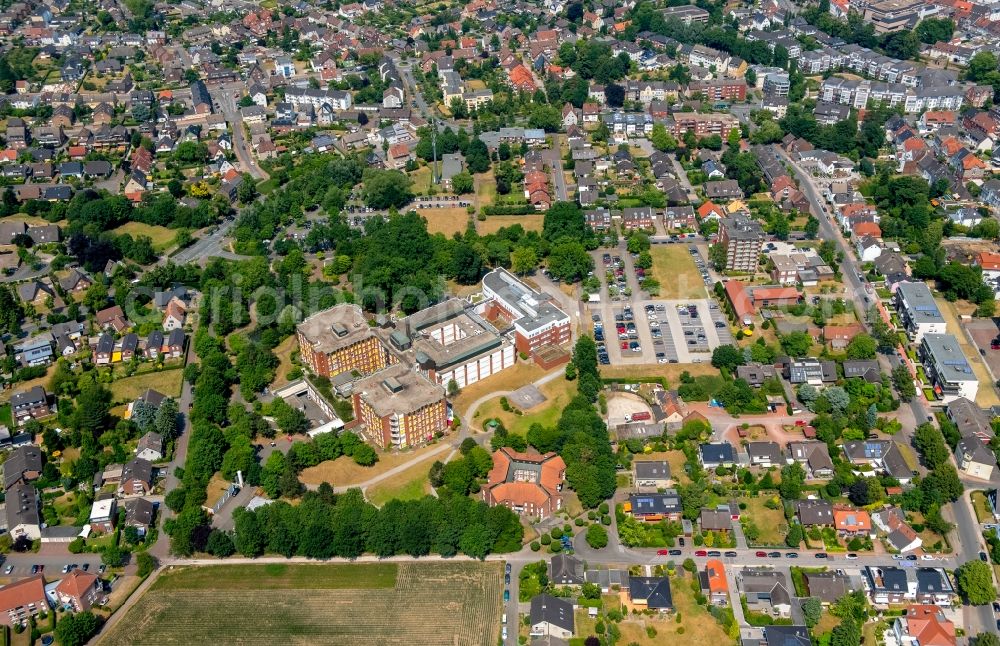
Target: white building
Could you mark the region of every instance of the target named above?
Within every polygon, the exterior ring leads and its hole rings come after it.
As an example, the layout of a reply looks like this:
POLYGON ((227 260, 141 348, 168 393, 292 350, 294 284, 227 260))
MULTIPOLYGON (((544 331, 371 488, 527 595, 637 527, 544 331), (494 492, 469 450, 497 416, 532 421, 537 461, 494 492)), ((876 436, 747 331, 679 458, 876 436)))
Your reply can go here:
POLYGON ((961 397, 975 401, 979 382, 961 348, 957 339, 951 334, 924 334, 919 347, 921 357, 927 376, 931 380, 936 394, 946 403, 961 397))
POLYGON ((922 282, 902 282, 897 285, 895 296, 895 305, 901 321, 910 339, 918 344, 926 334, 934 334, 941 335, 946 333, 946 323, 927 285, 922 282))

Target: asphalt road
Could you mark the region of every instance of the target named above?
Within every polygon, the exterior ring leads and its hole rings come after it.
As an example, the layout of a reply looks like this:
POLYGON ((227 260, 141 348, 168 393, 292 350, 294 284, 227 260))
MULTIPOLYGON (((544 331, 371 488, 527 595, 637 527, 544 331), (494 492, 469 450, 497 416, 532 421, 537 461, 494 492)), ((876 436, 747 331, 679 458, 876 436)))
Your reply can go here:
POLYGON ((185 264, 197 261, 203 258, 216 256, 234 259, 240 257, 223 248, 222 244, 229 232, 235 224, 236 219, 225 220, 218 225, 215 231, 197 240, 190 245, 173 256, 165 259, 178 264, 185 264))
POLYGON ((233 150, 241 164, 243 171, 251 174, 256 179, 261 180, 269 178, 268 174, 259 167, 254 158, 251 147, 245 136, 242 119, 237 106, 238 97, 234 97, 234 93, 242 93, 243 83, 226 84, 210 89, 210 95, 232 127, 233 141, 233 150))

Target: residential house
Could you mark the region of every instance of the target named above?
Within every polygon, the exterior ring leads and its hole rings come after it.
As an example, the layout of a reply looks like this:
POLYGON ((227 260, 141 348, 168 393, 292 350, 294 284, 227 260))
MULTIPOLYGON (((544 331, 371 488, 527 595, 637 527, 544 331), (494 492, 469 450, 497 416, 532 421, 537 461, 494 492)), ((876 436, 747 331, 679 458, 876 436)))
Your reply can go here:
POLYGON ((152 464, 147 460, 139 458, 135 458, 124 465, 121 478, 118 488, 119 495, 126 496, 141 496, 149 494, 152 490, 153 478, 152 464))
POLYGON ((672 597, 669 578, 664 576, 657 577, 629 576, 629 598, 632 604, 639 609, 655 610, 661 612, 673 611, 672 597))
POLYGON ((906 553, 922 547, 922 540, 908 524, 902 511, 894 506, 872 514, 872 523, 886 534, 886 540, 889 546, 900 553, 906 553))
POLYGON ((186 312, 182 303, 176 299, 172 299, 166 306, 163 322, 163 330, 170 331, 183 328, 186 317, 186 312))
POLYGON ((546 594, 542 594, 532 598, 530 606, 530 634, 533 638, 542 637, 556 637, 567 640, 573 635, 575 630, 574 615, 574 605, 571 601, 546 594))
POLYGON ((729 603, 729 587, 724 565, 722 561, 717 559, 709 559, 705 565, 705 569, 699 574, 702 591, 712 604, 720 606, 727 606, 729 603))
POLYGON ((803 466, 808 479, 827 479, 833 477, 833 463, 826 443, 819 441, 794 441, 788 443, 787 448, 790 458, 803 466))
POLYGON ((49 397, 45 390, 42 386, 34 386, 28 390, 15 393, 11 398, 11 410, 15 424, 20 425, 31 419, 40 419, 50 416, 54 412, 49 402, 49 397))
POLYGON ((149 431, 140 438, 135 451, 136 457, 151 462, 157 462, 163 458, 163 439, 161 435, 153 431, 149 431))
POLYGON ((742 569, 738 574, 738 583, 742 592, 746 599, 748 609, 759 612, 763 612, 781 617, 789 617, 791 612, 791 590, 784 573, 772 569, 747 567, 742 569))
POLYGON ((700 513, 699 520, 699 525, 703 533, 708 531, 727 533, 732 530, 732 524, 733 520, 731 511, 728 508, 724 509, 705 509, 703 508, 700 513))
POLYGON ((747 448, 750 465, 764 467, 779 466, 785 463, 780 446, 775 442, 756 441, 748 443, 747 448))
POLYGON ((637 459, 633 461, 633 469, 635 486, 640 487, 664 488, 670 485, 671 481, 671 476, 668 462, 664 460, 650 461, 637 459))
POLYGON ((155 507, 152 502, 144 498, 133 498, 125 501, 124 506, 126 512, 124 524, 127 527, 131 526, 136 528, 140 536, 145 536, 154 523, 155 507))
POLYGON ((549 578, 554 584, 564 586, 573 586, 582 585, 585 581, 585 569, 583 561, 572 555, 560 553, 553 556, 550 562, 550 573, 549 578))
POLYGON ((128 329, 131 325, 125 317, 125 314, 120 306, 115 305, 99 311, 95 314, 96 326, 102 329, 112 328, 116 333, 121 333, 128 329))
POLYGON ((881 383, 881 373, 879 367, 878 362, 874 360, 848 360, 843 362, 844 377, 848 379, 855 378, 859 378, 863 379, 869 383, 881 383))
POLYGON ((834 603, 852 590, 849 578, 841 571, 823 571, 819 572, 805 571, 803 577, 809 596, 817 598, 826 606, 834 603))
POLYGON ((181 329, 174 329, 169 332, 166 343, 166 354, 168 358, 180 358, 183 354, 185 346, 186 337, 181 329))
POLYGON ((902 568, 895 566, 866 566, 862 571, 862 582, 873 604, 880 606, 891 604, 916 603, 939 606, 951 606, 955 597, 955 590, 944 568, 921 567, 917 568, 902 568))
POLYGON ((896 617, 890 629, 896 641, 899 646, 956 646, 957 641, 955 624, 945 616, 944 611, 936 605, 921 605, 907 606, 903 615, 896 617))
POLYGON ((624 506, 624 510, 638 520, 649 522, 658 522, 664 520, 679 520, 683 511, 679 495, 675 490, 669 489, 661 493, 652 493, 632 494, 624 506))
POLYGON ((4 491, 8 490, 16 484, 25 484, 38 479, 41 475, 43 467, 42 453, 39 447, 35 445, 27 445, 16 448, 11 451, 3 465, 4 481, 4 491))
POLYGON ((72 569, 64 577, 55 588, 54 593, 60 605, 71 608, 73 612, 85 612, 90 610, 93 606, 98 604, 104 595, 103 586, 97 575, 78 569, 72 569))
POLYGON ((834 526, 838 533, 842 536, 874 536, 874 530, 870 514, 865 510, 844 506, 835 506, 833 510, 834 526))
POLYGON ((114 357, 115 347, 115 342, 114 338, 111 334, 105 333, 100 335, 94 353, 94 361, 96 365, 106 365, 111 363, 114 357))
POLYGON ((33 485, 23 482, 18 482, 7 489, 5 493, 5 511, 8 535, 14 540, 24 537, 29 540, 41 539, 41 519, 39 498, 33 485))
POLYGON ((844 443, 843 449, 848 459, 852 464, 860 466, 867 466, 879 471, 884 472, 900 480, 904 484, 908 483, 913 475, 902 456, 894 441, 886 439, 851 440, 844 443))
POLYGON ((829 501, 816 499, 809 499, 797 501, 797 513, 801 524, 805 527, 829 526, 833 524, 833 509, 832 505, 829 501))
POLYGON ((713 470, 720 466, 731 467, 735 465, 736 461, 736 453, 734 447, 727 442, 722 442, 718 443, 708 443, 699 445, 699 452, 703 468, 707 470, 713 470))
POLYGON ((117 509, 115 497, 108 497, 94 501, 92 507, 89 522, 92 531, 99 533, 109 533, 114 531, 115 522, 117 518, 117 509))
POLYGON ((959 440, 955 448, 955 456, 960 470, 968 476, 984 480, 991 480, 997 465, 996 456, 987 444, 977 436, 968 436, 959 440))

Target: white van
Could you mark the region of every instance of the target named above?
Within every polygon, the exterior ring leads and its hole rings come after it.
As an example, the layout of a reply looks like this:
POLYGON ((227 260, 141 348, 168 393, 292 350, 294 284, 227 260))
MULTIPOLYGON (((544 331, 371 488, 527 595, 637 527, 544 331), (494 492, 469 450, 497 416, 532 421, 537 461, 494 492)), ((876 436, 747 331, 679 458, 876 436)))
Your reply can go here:
POLYGON ((507 614, 505 613, 503 613, 502 618, 502 623, 505 624, 507 623, 507 614))

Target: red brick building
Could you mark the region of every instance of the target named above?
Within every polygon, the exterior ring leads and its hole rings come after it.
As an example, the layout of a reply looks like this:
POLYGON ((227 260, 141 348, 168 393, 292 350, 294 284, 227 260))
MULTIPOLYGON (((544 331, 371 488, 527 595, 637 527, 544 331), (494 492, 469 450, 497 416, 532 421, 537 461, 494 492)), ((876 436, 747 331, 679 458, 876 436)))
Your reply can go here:
POLYGON ((532 356, 545 346, 560 346, 570 341, 570 317, 552 303, 549 296, 533 290, 505 269, 498 268, 485 275, 482 283, 485 300, 482 313, 490 320, 501 319, 513 326, 515 333, 515 346, 518 351, 532 356))
POLYGON ((517 452, 505 446, 493 454, 493 467, 488 476, 488 483, 483 491, 484 501, 491 506, 503 505, 520 514, 542 517, 550 516, 562 508, 562 489, 565 476, 566 465, 562 458, 553 452, 542 455, 517 452))
POLYGON ((302 321, 297 328, 297 338, 302 360, 314 374, 331 378, 343 373, 356 371, 363 375, 371 374, 386 367, 395 361, 385 349, 370 327, 360 307, 352 304, 341 304, 318 313, 302 321))

